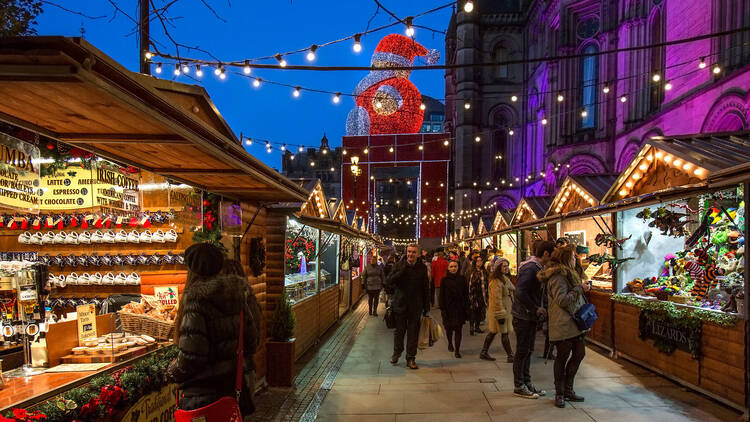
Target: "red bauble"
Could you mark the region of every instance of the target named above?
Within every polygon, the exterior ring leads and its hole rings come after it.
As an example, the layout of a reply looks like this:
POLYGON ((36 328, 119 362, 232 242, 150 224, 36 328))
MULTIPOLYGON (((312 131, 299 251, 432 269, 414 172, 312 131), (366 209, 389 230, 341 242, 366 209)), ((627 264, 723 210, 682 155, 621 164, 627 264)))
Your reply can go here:
POLYGON ((209 207, 211 203, 210 202, 209 200, 204 200, 203 202, 203 206, 205 207, 209 207))
POLYGON ((46 144, 46 148, 51 151, 51 150, 55 149, 55 145, 52 143, 50 142, 46 144))

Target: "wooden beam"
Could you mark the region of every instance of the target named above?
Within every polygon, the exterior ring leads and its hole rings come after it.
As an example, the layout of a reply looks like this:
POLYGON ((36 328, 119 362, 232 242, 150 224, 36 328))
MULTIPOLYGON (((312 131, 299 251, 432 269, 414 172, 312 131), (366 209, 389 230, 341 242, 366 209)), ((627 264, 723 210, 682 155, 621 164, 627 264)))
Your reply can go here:
POLYGON ((50 130, 46 128, 36 125, 25 120, 20 119, 2 112, 0 112, 0 120, 15 126, 28 130, 53 139, 58 139, 57 134, 50 130))
POLYGON ((247 173, 245 171, 238 169, 207 169, 185 168, 155 168, 150 171, 157 173, 172 174, 181 174, 188 175, 193 174, 204 175, 227 174, 231 175, 232 174, 244 175, 247 173))
POLYGON ((32 81, 81 82, 77 76, 78 72, 77 67, 70 65, 64 65, 24 64, 21 65, 11 64, 0 65, 0 80, 17 82, 28 81, 32 81))
POLYGON ((60 133, 57 137, 67 143, 78 144, 82 143, 95 144, 121 144, 146 142, 154 144, 189 144, 191 143, 178 135, 168 134, 133 134, 111 133, 60 133))

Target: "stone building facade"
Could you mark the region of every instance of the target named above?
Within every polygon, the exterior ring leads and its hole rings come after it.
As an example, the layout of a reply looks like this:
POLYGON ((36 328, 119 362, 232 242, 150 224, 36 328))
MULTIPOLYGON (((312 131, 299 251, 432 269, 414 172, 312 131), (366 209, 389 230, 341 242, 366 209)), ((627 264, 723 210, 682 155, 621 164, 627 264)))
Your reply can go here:
POLYGON ((330 199, 341 197, 342 147, 330 148, 328 139, 324 133, 319 148, 307 148, 300 151, 291 151, 287 149, 282 156, 282 174, 290 179, 305 182, 320 179, 325 196, 330 199))
POLYGON ((655 47, 651 45, 750 26, 750 0, 479 0, 471 14, 460 9, 452 17, 446 37, 446 64, 509 63, 501 65, 456 68, 446 71, 446 129, 455 139, 455 210, 495 203, 504 210, 514 208, 522 197, 553 194, 567 175, 619 173, 648 137, 750 130, 750 30, 688 43, 677 43, 655 47), (483 188, 488 182, 498 190, 483 188))

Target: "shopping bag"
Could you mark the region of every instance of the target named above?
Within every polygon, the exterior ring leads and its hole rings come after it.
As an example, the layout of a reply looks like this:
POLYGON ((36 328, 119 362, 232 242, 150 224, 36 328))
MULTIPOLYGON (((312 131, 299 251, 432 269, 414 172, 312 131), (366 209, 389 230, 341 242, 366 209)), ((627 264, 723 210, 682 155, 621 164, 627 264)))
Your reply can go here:
POLYGON ((421 321, 418 339, 418 349, 425 349, 431 346, 430 341, 431 327, 430 329, 431 321, 431 317, 423 317, 421 321))
POLYGON ((432 344, 433 344, 440 340, 443 336, 443 330, 439 323, 437 321, 433 320, 430 317, 431 321, 431 340, 432 344))
POLYGON ((384 317, 384 321, 386 325, 387 328, 392 329, 396 327, 395 317, 390 301, 387 305, 384 317))

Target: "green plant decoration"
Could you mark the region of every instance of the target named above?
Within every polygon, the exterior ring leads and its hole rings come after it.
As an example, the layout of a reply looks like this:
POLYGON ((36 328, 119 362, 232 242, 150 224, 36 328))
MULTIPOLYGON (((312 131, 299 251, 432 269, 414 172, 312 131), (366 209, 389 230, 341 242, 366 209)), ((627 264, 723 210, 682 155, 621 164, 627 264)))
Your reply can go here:
POLYGON ((221 241, 222 237, 221 227, 218 221, 220 197, 216 195, 208 193, 202 204, 202 223, 200 227, 195 227, 192 239, 193 243, 209 243, 217 247, 227 254, 228 250, 221 241))
POLYGON ((734 327, 741 318, 735 314, 726 313, 697 308, 689 308, 679 307, 673 302, 654 300, 644 300, 631 295, 617 294, 613 294, 610 299, 615 302, 631 305, 639 308, 653 311, 666 312, 674 318, 685 318, 696 319, 708 323, 724 327, 734 327))
POLYGON ((288 341, 294 335, 295 319, 291 304, 285 290, 283 290, 273 316, 271 331, 271 338, 275 341, 288 341))

